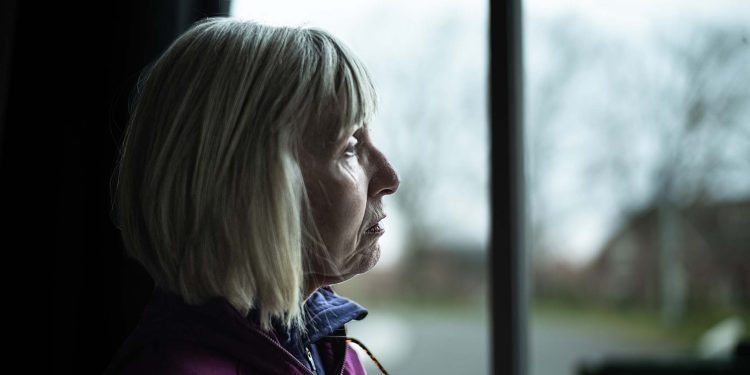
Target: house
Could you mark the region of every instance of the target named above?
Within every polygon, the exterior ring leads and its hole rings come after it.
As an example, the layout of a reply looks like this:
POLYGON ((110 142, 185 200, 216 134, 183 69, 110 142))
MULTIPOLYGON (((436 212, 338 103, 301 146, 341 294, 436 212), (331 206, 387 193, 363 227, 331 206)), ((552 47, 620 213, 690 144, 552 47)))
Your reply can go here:
POLYGON ((601 252, 588 267, 585 273, 585 281, 581 286, 585 293, 608 302, 618 304, 632 304, 658 306, 661 300, 663 280, 661 276, 668 270, 678 282, 687 303, 709 303, 715 306, 750 307, 750 200, 715 203, 674 209, 672 215, 665 215, 658 206, 651 206, 633 215, 605 244, 601 252), (665 254, 664 246, 669 246, 672 253, 665 254))

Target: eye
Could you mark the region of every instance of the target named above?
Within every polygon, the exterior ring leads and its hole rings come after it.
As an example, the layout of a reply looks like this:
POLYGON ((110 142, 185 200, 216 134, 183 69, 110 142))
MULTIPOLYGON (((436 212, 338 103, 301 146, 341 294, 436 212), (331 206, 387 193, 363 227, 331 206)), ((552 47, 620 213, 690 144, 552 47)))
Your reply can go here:
POLYGON ((347 144, 344 154, 345 156, 350 157, 356 156, 359 142, 358 141, 355 137, 350 137, 347 144))

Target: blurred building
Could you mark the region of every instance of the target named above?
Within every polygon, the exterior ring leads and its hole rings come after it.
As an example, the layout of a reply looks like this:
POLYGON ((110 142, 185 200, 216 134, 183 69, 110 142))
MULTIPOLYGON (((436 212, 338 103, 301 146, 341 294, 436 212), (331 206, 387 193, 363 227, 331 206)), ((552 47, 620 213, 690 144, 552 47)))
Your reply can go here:
MULTIPOLYGON (((686 304, 698 304, 729 307, 750 307, 750 216, 750 200, 705 204, 677 210, 676 224, 679 228, 679 256, 669 262, 679 262, 685 281, 686 304)), ((598 299, 617 304, 657 305, 660 301, 661 285, 660 273, 664 268, 660 261, 660 231, 664 229, 663 217, 659 213, 659 207, 652 206, 637 213, 624 223, 605 244, 602 250, 582 276, 581 291, 598 299)))

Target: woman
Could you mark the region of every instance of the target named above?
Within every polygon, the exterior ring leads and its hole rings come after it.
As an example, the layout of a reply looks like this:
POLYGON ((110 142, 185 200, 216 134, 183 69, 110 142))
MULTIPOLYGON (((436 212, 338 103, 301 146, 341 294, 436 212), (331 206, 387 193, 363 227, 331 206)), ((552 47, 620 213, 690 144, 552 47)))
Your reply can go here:
POLYGON ((136 330, 126 340, 109 366, 107 372, 127 374, 361 374, 365 372, 345 334, 344 324, 367 315, 365 308, 336 294, 328 287, 371 269, 379 258, 378 238, 384 233, 382 198, 395 192, 400 182, 394 170, 369 137, 368 124, 377 104, 373 84, 364 66, 339 40, 324 31, 307 28, 274 27, 224 18, 211 18, 198 23, 176 40, 151 68, 142 83, 125 137, 118 169, 117 214, 127 254, 142 264, 157 286, 136 330))

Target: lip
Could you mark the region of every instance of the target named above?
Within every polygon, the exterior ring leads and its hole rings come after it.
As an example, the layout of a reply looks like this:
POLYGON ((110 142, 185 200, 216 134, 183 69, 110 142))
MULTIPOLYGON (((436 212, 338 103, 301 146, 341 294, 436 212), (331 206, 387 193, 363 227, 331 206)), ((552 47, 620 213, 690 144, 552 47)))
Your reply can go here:
POLYGON ((381 234, 385 232, 385 230, 381 223, 381 221, 388 215, 383 215, 383 216, 379 218, 370 224, 365 231, 366 234, 373 234, 377 235, 381 234))

